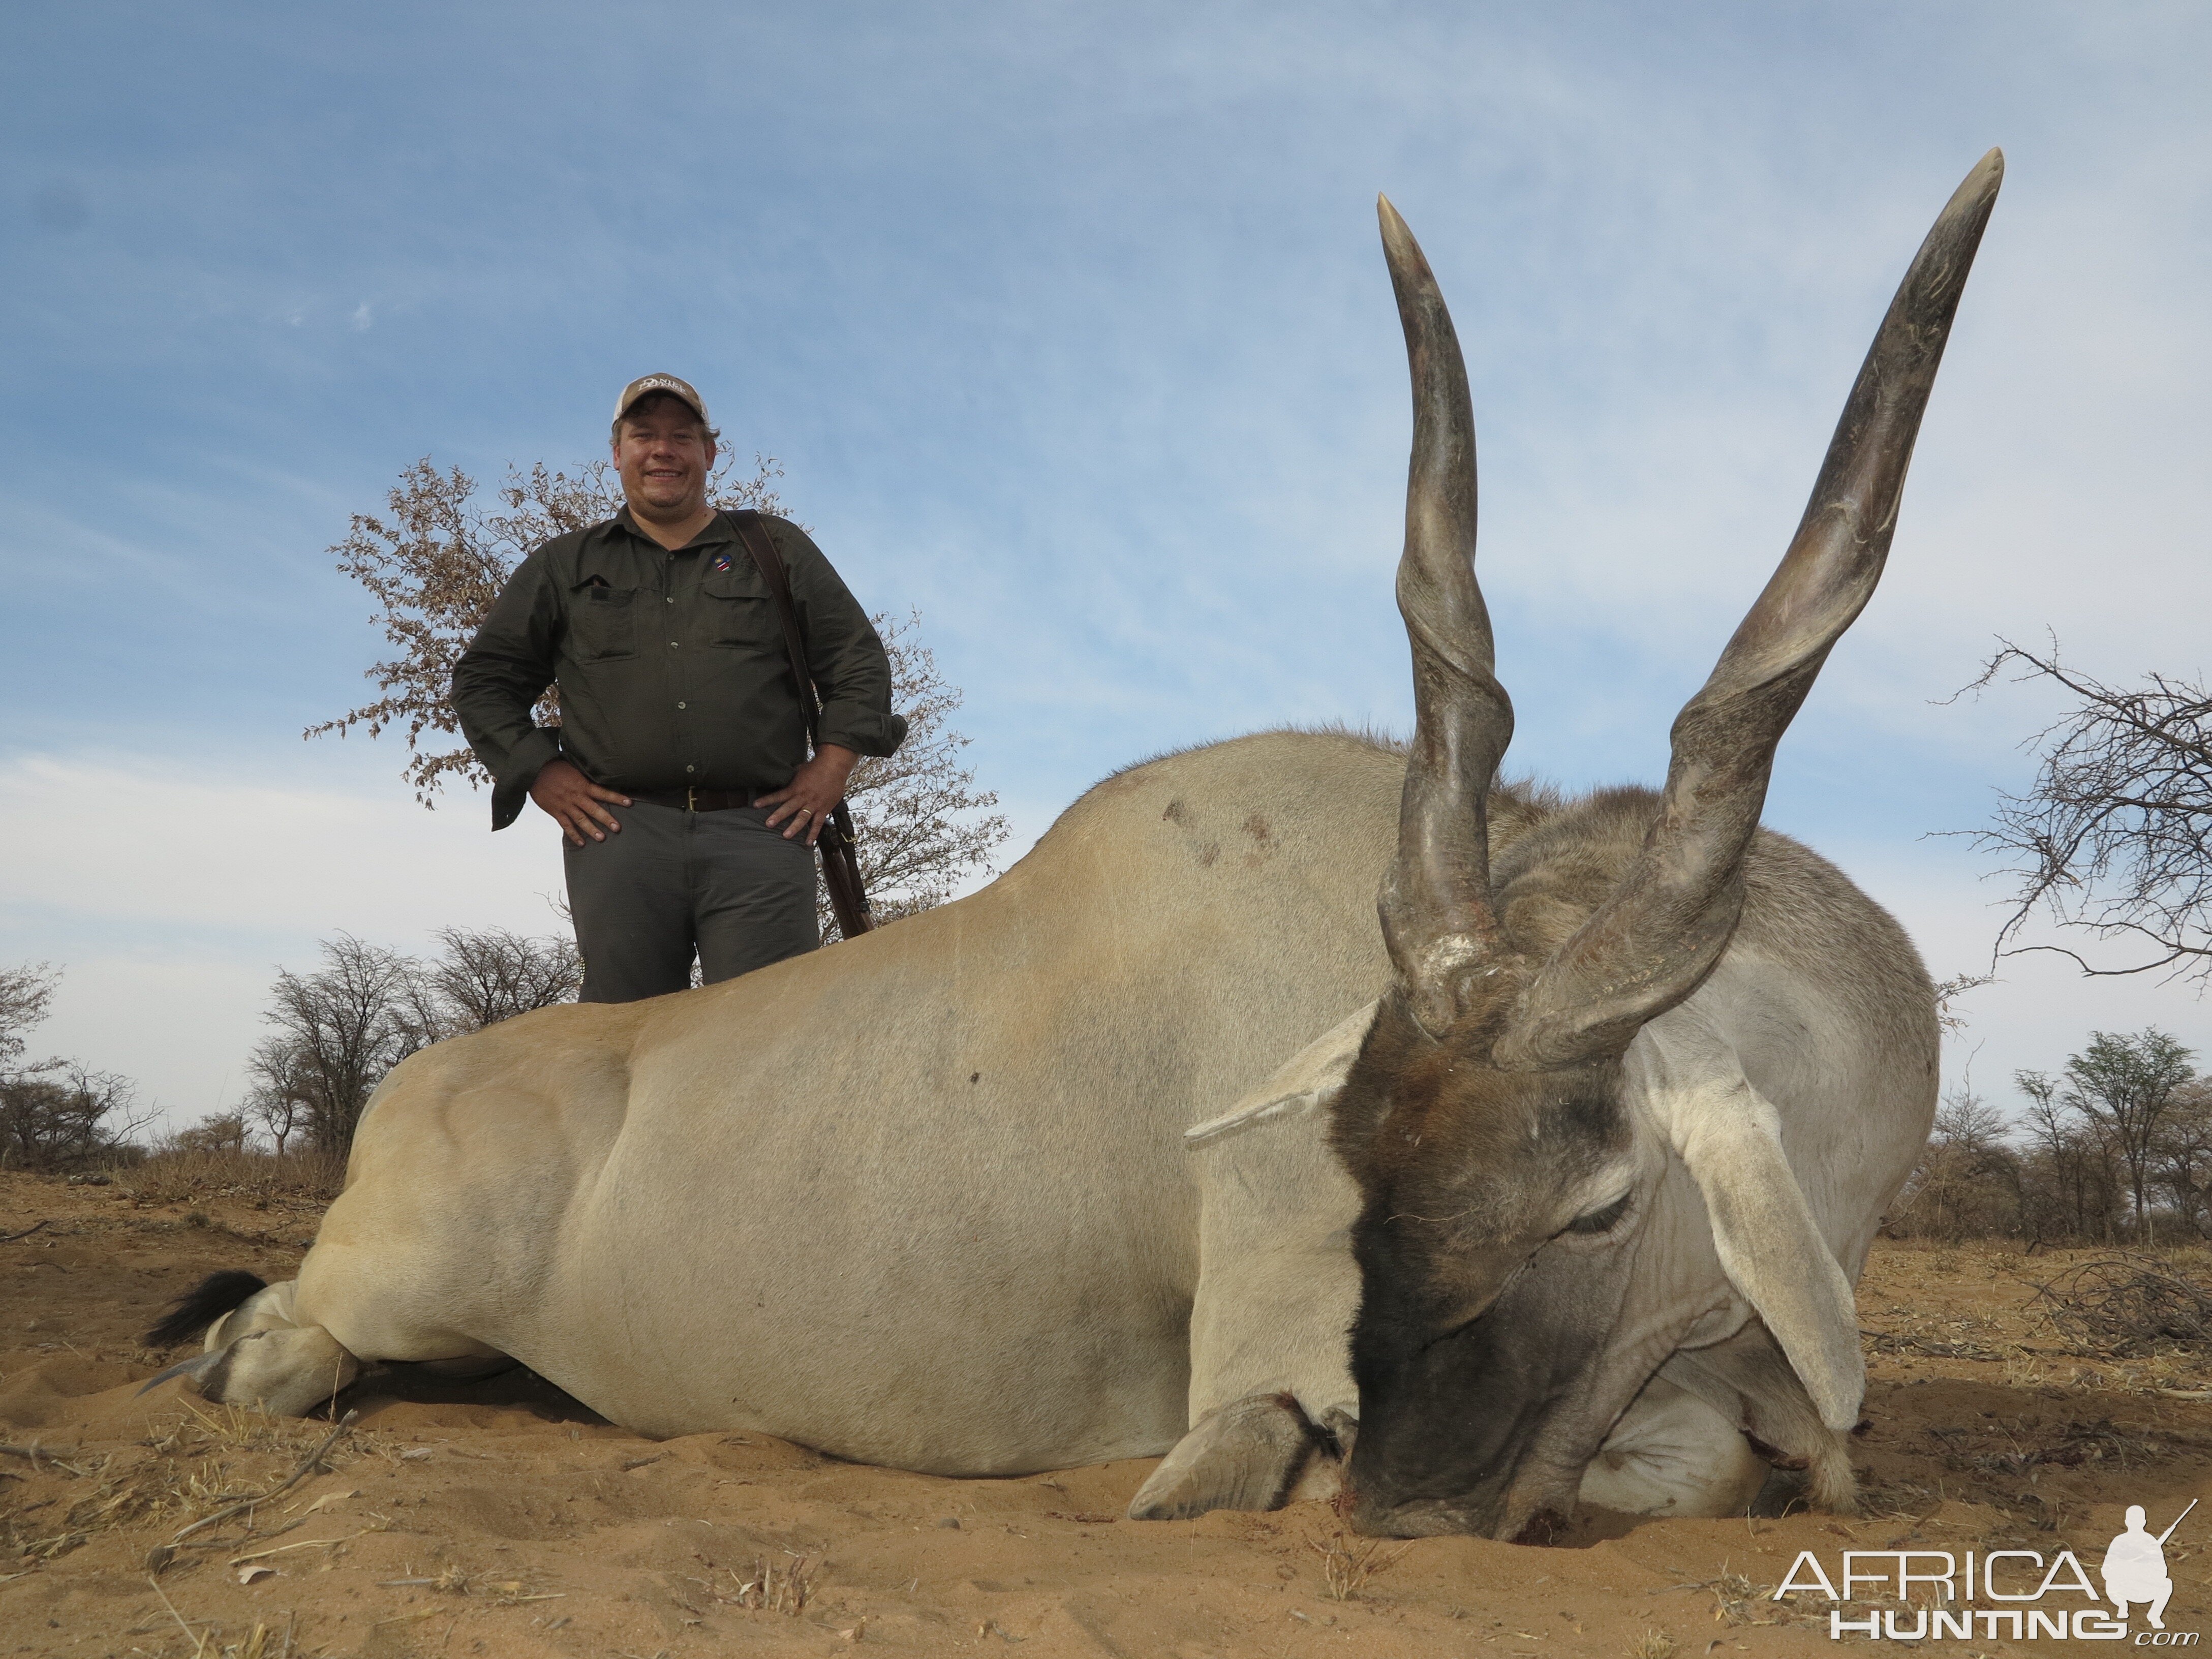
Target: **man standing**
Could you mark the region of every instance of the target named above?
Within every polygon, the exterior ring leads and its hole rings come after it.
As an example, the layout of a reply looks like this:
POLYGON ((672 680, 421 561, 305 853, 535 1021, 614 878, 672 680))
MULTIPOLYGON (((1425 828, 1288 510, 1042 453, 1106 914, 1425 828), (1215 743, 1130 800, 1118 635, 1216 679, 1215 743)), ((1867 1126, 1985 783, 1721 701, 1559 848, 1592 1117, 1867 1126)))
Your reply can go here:
POLYGON ((517 568, 454 669, 452 701, 465 735, 494 779, 494 830, 517 817, 525 793, 562 827, 569 902, 586 968, 583 1001, 623 1002, 684 988, 695 952, 710 983, 817 947, 812 846, 859 757, 894 753, 907 727, 890 707, 890 665, 877 632, 823 556, 795 525, 763 514, 761 523, 785 562, 809 672, 822 698, 818 748, 810 758, 801 697, 770 592, 731 522, 706 497, 718 441, 702 398, 682 379, 658 374, 631 382, 617 401, 611 445, 627 503, 614 519, 548 541, 517 568), (562 725, 537 727, 531 710, 549 682, 558 684, 562 725))

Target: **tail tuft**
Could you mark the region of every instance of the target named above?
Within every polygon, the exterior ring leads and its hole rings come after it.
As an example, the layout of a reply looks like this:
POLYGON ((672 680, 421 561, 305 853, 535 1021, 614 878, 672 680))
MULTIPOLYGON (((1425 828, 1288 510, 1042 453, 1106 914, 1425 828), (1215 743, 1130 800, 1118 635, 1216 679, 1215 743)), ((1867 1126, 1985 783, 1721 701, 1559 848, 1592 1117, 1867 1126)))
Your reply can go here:
POLYGON ((240 1270, 223 1270, 211 1274, 176 1302, 143 1339, 149 1348, 170 1348, 200 1334, 218 1318, 228 1314, 265 1286, 266 1281, 252 1273, 240 1270))

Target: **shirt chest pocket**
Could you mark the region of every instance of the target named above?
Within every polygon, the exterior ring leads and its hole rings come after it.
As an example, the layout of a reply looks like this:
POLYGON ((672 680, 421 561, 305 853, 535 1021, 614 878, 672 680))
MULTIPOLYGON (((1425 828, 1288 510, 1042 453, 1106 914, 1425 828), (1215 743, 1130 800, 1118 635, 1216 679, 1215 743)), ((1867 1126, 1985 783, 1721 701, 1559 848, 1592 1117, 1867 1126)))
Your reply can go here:
POLYGON ((757 574, 749 568, 737 568, 727 572, 710 571, 701 585, 702 625, 705 641, 714 646, 781 648, 779 626, 769 599, 757 574))
POLYGON ((569 612, 568 647, 570 655, 580 663, 595 663, 637 657, 638 590, 617 588, 601 584, 581 586, 574 592, 569 612))

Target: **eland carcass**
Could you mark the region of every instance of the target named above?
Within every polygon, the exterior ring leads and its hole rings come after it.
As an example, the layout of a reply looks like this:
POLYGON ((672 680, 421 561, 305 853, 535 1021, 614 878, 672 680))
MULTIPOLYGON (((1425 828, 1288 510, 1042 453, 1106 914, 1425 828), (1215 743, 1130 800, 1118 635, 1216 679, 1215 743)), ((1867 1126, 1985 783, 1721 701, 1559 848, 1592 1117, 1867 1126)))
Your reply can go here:
POLYGON ((1271 1505, 1352 1474, 1364 1526, 1522 1535, 1583 1498, 1634 1510, 1713 1515, 1741 1508, 1774 1462, 1808 1468, 1814 1498, 1848 1505, 1851 1475, 1840 1444, 1863 1392, 1850 1288, 1877 1218, 1923 1139, 1936 1094, 1936 1024, 1929 981, 1897 924, 1814 854, 1756 827, 1775 741, 1879 574, 1921 409, 2000 171, 1993 152, 1946 209, 1883 323, 1788 557, 1676 729, 1668 787, 1562 800, 1494 782, 1510 724, 1474 575, 1474 432, 1456 339, 1425 260, 1387 203, 1382 223, 1413 368, 1415 428, 1400 598, 1413 646, 1419 724, 1409 751, 1344 734, 1270 732, 1171 756, 1117 774, 1084 795, 1012 870, 973 896, 724 984, 634 1005, 557 1006, 429 1048, 395 1068, 363 1114, 347 1175, 295 1282, 222 1274, 178 1305, 156 1334, 205 1334, 203 1356, 174 1368, 210 1398, 303 1413, 377 1364, 528 1365, 614 1421, 654 1436, 753 1428, 853 1460, 950 1474, 1007 1474, 1170 1452, 1131 1504, 1140 1517, 1271 1505))

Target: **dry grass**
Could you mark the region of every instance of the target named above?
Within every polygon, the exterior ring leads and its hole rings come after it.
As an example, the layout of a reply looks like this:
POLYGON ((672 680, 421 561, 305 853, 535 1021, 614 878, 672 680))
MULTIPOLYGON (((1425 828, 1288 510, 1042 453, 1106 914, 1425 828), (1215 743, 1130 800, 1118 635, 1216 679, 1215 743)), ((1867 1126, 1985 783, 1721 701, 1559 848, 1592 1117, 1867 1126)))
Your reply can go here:
POLYGON ((814 1578, 823 1563, 817 1559, 789 1553, 784 1561, 767 1560, 757 1564, 749 1576, 742 1578, 733 1571, 730 1577, 739 1581, 733 1595, 717 1595, 718 1601, 750 1609, 768 1611, 795 1617, 803 1613, 814 1589, 814 1578))
POLYGON ((328 1426, 311 1419, 279 1418, 236 1406, 180 1402, 181 1411, 174 1421, 158 1426, 144 1443, 155 1452, 175 1456, 209 1453, 265 1453, 296 1455, 325 1437, 328 1426))
MULTIPOLYGON (((444 1564, 434 1575, 411 1576, 378 1582, 378 1588, 414 1587, 425 1588, 437 1592, 468 1595, 480 1586, 473 1583, 469 1574, 454 1563, 444 1564)), ((507 1594, 520 1589, 520 1580, 504 1583, 485 1584, 480 1587, 496 1593, 507 1594)))
POLYGON ((1336 1601, 1356 1600, 1375 1576, 1390 1568, 1407 1553, 1411 1545, 1386 1547, 1382 1540, 1371 1539, 1349 1541, 1340 1529, 1328 1534, 1310 1537, 1306 1542, 1322 1558, 1325 1592, 1336 1601))
POLYGON ((335 1154, 311 1152, 277 1156, 259 1152, 178 1152, 155 1154, 134 1165, 110 1172, 113 1186, 137 1200, 152 1203, 192 1202, 215 1197, 238 1199, 266 1206, 279 1203, 321 1205, 335 1197, 343 1184, 344 1159, 335 1154))
POLYGON ((1787 1603, 1776 1603, 1772 1597, 1773 1585, 1756 1583, 1744 1574, 1724 1570, 1718 1577, 1682 1588, 1707 1589, 1714 1596, 1714 1621, 1729 1627, 1785 1624, 1790 1622, 1790 1608, 1787 1603))
MULTIPOLYGON (((0 1544, 30 1561, 49 1561, 74 1551, 103 1533, 156 1521, 184 1523, 270 1492, 297 1461, 327 1437, 330 1425, 313 1421, 271 1419, 225 1407, 205 1410, 187 1407, 178 1418, 157 1426, 135 1459, 124 1452, 73 1465, 48 1464, 94 1484, 54 1519, 44 1517, 45 1524, 0 1523, 0 1544), (264 1464, 271 1456, 283 1461, 276 1470, 243 1468, 245 1461, 264 1464)), ((345 1448, 332 1447, 322 1461, 333 1464, 352 1455, 345 1448)))
POLYGON ((190 1659, 290 1659, 292 1620, 288 1620, 280 1644, 276 1632, 264 1623, 257 1620, 249 1634, 239 1643, 222 1646, 216 1640, 216 1626, 210 1624, 197 1633, 157 1583, 151 1584, 166 1613, 191 1645, 190 1659))
POLYGON ((1650 1629, 1627 1647, 1628 1659, 1672 1659, 1677 1650, 1677 1644, 1670 1635, 1662 1630, 1650 1629))

